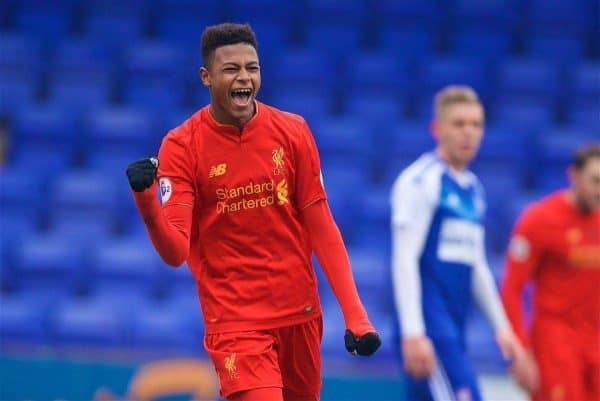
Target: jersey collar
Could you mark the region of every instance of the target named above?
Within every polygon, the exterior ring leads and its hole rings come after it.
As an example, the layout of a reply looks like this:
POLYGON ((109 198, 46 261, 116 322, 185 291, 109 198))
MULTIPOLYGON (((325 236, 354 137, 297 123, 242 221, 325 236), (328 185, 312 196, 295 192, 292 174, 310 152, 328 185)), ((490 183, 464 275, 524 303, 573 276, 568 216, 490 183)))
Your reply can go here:
POLYGON ((238 137, 247 135, 250 132, 257 126, 264 117, 266 110, 263 104, 255 100, 256 114, 246 123, 242 129, 241 134, 239 128, 233 125, 220 123, 216 121, 210 112, 210 105, 207 105, 204 109, 205 119, 210 127, 216 131, 226 135, 232 135, 238 137))

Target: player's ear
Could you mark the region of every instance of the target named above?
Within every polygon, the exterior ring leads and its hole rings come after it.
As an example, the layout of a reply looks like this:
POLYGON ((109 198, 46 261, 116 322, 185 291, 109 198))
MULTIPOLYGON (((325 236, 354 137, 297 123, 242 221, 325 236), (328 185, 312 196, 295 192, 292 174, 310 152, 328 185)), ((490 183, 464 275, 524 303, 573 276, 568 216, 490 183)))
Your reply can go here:
POLYGON ((574 166, 573 165, 569 165, 566 172, 570 183, 573 185, 577 178, 577 172, 574 166))
POLYGON ((207 68, 203 66, 204 67, 200 67, 199 71, 199 75, 202 82, 204 86, 209 87, 211 86, 210 81, 210 76, 207 68))
POLYGON ((429 129, 431 134, 434 139, 439 139, 439 133, 438 135, 439 129, 439 123, 437 122, 438 121, 434 119, 430 122, 429 127, 429 129))

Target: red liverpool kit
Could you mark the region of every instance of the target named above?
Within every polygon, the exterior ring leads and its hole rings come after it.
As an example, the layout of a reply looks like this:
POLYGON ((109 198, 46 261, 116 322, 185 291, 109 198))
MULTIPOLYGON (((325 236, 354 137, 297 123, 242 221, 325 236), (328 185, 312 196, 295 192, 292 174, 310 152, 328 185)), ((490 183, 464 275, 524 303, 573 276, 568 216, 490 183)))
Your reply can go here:
POLYGON ((600 209, 590 214, 582 214, 567 198, 566 191, 560 191, 545 198, 527 208, 516 224, 507 253, 507 267, 502 289, 502 297, 509 317, 516 332, 525 345, 531 346, 540 370, 541 388, 533 400, 600 400, 600 209), (533 313, 530 331, 526 329, 522 300, 523 291, 528 281, 533 283, 533 313))
POLYGON ((207 105, 164 138, 159 154, 159 180, 164 210, 171 205, 194 205, 188 263, 197 283, 207 334, 244 330, 268 329, 302 323, 319 317, 321 313, 314 270, 310 258, 312 249, 299 219, 300 211, 313 203, 326 197, 320 178, 320 165, 315 144, 307 124, 301 117, 287 113, 257 102, 257 113, 241 130, 233 126, 218 124, 211 115, 207 105))

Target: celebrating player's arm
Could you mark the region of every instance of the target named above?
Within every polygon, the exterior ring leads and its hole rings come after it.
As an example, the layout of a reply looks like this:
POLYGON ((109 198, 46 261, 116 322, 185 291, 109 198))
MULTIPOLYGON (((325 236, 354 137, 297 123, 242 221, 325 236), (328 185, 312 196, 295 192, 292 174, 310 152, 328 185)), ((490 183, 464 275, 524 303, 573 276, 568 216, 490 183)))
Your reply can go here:
POLYGON ((374 353, 379 347, 381 343, 379 335, 369 320, 367 313, 360 299, 354 280, 348 255, 340 232, 330 210, 324 191, 318 151, 308 124, 304 122, 301 126, 299 139, 297 144, 296 205, 301 215, 302 223, 308 234, 311 246, 340 305, 345 322, 346 330, 344 338, 346 350, 354 355, 368 356, 374 353))
POLYGON ((381 343, 379 335, 373 327, 361 302, 356 288, 351 269, 348 255, 338 228, 333 218, 327 200, 320 200, 305 208, 302 212, 304 225, 310 237, 312 247, 342 310, 346 326, 345 343, 346 349, 354 355, 368 356, 374 353, 379 347, 381 343))
POLYGON ((144 221, 150 238, 155 248, 165 263, 174 267, 180 266, 187 260, 189 251, 193 206, 195 199, 193 187, 186 168, 185 147, 177 141, 174 131, 164 141, 159 154, 160 159, 153 157, 142 159, 131 163, 127 168, 126 172, 137 208, 144 221), (161 198, 164 202, 173 196, 172 189, 173 182, 177 185, 178 190, 173 201, 169 203, 168 207, 162 207, 157 197, 159 164, 162 176, 169 176, 161 180, 161 198))

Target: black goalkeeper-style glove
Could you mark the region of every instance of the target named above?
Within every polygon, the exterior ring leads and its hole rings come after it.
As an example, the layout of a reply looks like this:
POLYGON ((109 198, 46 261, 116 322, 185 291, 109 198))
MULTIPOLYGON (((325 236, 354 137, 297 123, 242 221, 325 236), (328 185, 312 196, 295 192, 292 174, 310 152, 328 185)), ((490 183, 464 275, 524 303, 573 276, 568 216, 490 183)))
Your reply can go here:
POLYGON ((363 335, 364 336, 357 337, 349 330, 347 329, 344 336, 345 344, 347 351, 354 355, 369 356, 373 354, 379 348, 381 344, 381 340, 379 336, 376 332, 370 332, 363 335))
POLYGON ((159 162, 157 158, 152 157, 151 158, 141 159, 128 165, 126 172, 130 185, 134 192, 141 192, 152 186, 156 178, 159 162))

